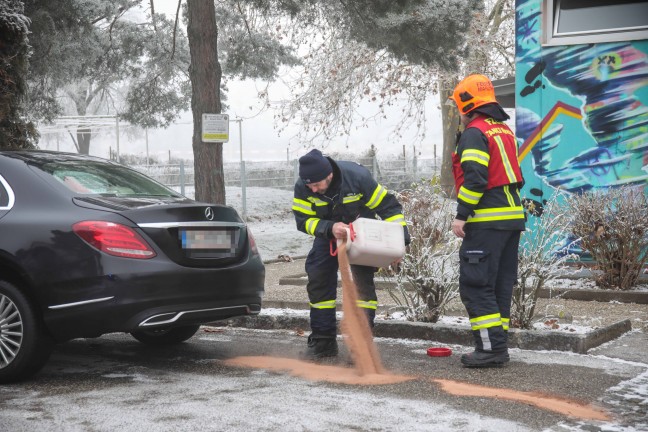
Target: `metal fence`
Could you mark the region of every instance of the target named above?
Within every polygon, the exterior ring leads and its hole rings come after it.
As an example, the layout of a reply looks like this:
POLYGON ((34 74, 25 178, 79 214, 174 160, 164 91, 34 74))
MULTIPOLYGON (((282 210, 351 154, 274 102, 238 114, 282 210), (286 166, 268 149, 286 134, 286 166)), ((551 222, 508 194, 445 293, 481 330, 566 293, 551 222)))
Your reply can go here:
MULTIPOLYGON (((228 163, 223 164, 225 182, 225 186, 241 187, 242 192, 241 196, 245 197, 245 187, 264 187, 288 190, 292 190, 298 177, 298 160, 288 161, 228 163)), ((357 158, 353 160, 368 168, 376 180, 385 187, 392 190, 401 190, 407 188, 411 183, 438 175, 440 168, 440 160, 436 159, 417 158, 405 159, 401 158, 387 159, 379 159, 375 157, 357 158)), ((193 164, 180 163, 165 165, 135 165, 131 167, 178 191, 185 196, 193 197, 195 180, 193 164)), ((243 208, 245 213, 246 203, 242 202, 243 208)))

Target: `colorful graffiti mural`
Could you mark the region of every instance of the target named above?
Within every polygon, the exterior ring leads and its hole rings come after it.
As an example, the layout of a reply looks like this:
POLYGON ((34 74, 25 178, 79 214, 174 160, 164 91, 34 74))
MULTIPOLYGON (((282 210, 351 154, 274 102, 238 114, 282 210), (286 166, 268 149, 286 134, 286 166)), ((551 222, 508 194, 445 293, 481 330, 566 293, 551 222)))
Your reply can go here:
POLYGON ((570 193, 626 185, 642 186, 648 194, 648 40, 636 41, 547 47, 541 46, 541 0, 518 0, 516 4, 517 21, 516 50, 516 134, 520 144, 520 156, 526 183, 524 192, 541 202, 543 197, 550 197, 558 189, 570 193))
MULTIPOLYGON (((557 46, 542 46, 542 0, 516 0, 516 134, 520 147, 519 155, 526 184, 522 191, 531 218, 540 217, 548 200, 565 194, 600 190, 625 185, 632 185, 642 189, 648 195, 648 40, 557 46)), ((584 261, 592 258, 583 252, 566 226, 565 236, 552 253, 576 253, 584 261)))

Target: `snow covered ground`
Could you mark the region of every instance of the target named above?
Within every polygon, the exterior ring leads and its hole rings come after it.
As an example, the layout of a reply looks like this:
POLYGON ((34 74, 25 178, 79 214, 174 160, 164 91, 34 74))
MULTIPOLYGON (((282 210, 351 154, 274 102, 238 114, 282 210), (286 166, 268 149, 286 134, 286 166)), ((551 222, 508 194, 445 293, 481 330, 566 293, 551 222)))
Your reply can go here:
MULTIPOLYGON (((246 189, 246 212, 248 226, 254 237, 261 255, 264 260, 276 259, 279 255, 287 255, 293 257, 307 254, 312 244, 312 237, 297 230, 294 218, 292 213, 293 191, 270 188, 250 187, 246 189)), ((236 187, 226 187, 226 202, 233 207, 242 215, 243 211, 241 189, 236 187)))

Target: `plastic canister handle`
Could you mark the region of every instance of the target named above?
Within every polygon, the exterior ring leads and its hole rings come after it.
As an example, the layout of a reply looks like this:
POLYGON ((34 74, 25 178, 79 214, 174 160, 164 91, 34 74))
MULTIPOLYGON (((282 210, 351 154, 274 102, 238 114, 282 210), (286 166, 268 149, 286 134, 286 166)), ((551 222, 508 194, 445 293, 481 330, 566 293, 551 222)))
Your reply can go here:
POLYGON ((352 243, 355 240, 356 236, 356 234, 352 223, 349 224, 349 228, 347 231, 347 238, 351 237, 350 238, 352 243))
POLYGON ((334 239, 331 239, 330 242, 330 255, 333 256, 337 256, 337 244, 335 250, 334 249, 334 244, 336 244, 334 239))

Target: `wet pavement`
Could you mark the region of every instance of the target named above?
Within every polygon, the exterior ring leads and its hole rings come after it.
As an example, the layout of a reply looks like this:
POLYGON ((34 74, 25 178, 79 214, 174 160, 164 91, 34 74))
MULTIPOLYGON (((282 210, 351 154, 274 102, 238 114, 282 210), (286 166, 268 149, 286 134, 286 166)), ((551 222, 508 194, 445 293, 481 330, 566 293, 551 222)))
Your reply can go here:
MULTIPOLYGON (((594 314, 600 323, 617 322, 619 318, 631 318, 633 330, 581 354, 567 351, 511 349, 511 362, 502 369, 463 369, 459 356, 472 350, 466 343, 402 337, 378 337, 374 338, 386 372, 413 377, 405 382, 383 385, 343 384, 297 376, 296 366, 305 366, 299 359, 305 347, 308 325, 304 309, 297 314, 291 309, 269 310, 268 306, 305 304, 305 288, 278 284, 282 276, 303 271, 303 262, 267 263, 266 316, 283 317, 286 327, 264 330, 221 325, 204 327, 188 342, 172 347, 149 348, 126 335, 113 334, 94 339, 73 340, 57 347, 48 365, 29 382, 0 386, 0 430, 15 431, 183 431, 317 431, 321 430, 362 431, 446 431, 463 430, 486 431, 648 431, 648 336, 644 329, 647 318, 642 305, 567 301, 574 314, 594 314), (601 411, 611 418, 604 421, 570 415, 532 401, 561 401, 601 411), (457 395, 443 389, 443 383, 467 384, 468 389, 485 392, 480 396, 457 395), (428 357, 427 348, 443 346, 453 349, 450 357, 428 357), (234 360, 255 357, 255 368, 235 366, 234 360), (275 368, 283 359, 287 359, 283 367, 275 368)), ((340 335, 341 355, 323 366, 353 370, 353 363, 340 335)), ((386 293, 378 293, 386 300, 386 293)))
MULTIPOLYGON (((306 344, 306 335, 298 330, 263 330, 205 327, 188 342, 174 347, 153 348, 145 346, 126 335, 114 334, 95 339, 76 340, 60 345, 43 371, 28 382, 0 387, 0 425, 7 431, 133 431, 148 430, 169 431, 194 430, 217 431, 317 431, 321 430, 422 431, 470 430, 481 431, 640 431, 648 429, 648 420, 645 408, 648 379, 648 364, 615 356, 647 341, 639 332, 630 333, 607 345, 604 354, 581 354, 511 349, 511 362, 507 367, 494 369, 468 369, 461 367, 459 357, 470 348, 459 345, 449 345, 453 352, 449 357, 431 358, 425 352, 434 342, 407 339, 377 338, 376 342, 384 367, 388 372, 413 377, 406 382, 384 385, 341 384, 295 376, 288 361, 282 370, 272 369, 270 360, 287 359, 296 363, 306 344), (531 403, 532 398, 561 401, 579 406, 591 407, 611 417, 604 421, 580 418, 531 403), (445 391, 441 382, 463 383, 474 389, 490 389, 490 396, 461 396, 445 391), (232 366, 229 361, 251 356, 269 360, 266 367, 251 368, 232 366), (529 399, 516 400, 511 395, 529 399)), ((352 367, 348 353, 342 344, 339 358, 324 365, 348 369, 352 367)))

